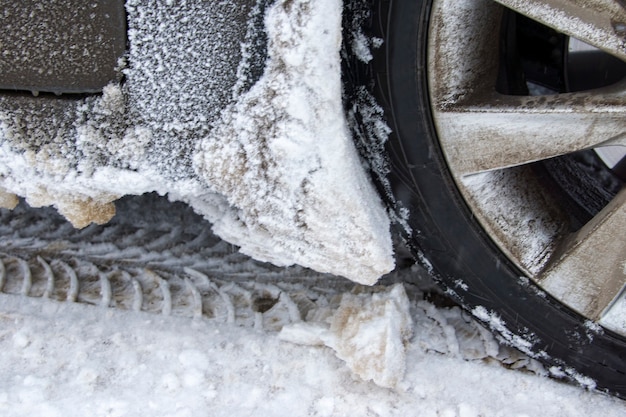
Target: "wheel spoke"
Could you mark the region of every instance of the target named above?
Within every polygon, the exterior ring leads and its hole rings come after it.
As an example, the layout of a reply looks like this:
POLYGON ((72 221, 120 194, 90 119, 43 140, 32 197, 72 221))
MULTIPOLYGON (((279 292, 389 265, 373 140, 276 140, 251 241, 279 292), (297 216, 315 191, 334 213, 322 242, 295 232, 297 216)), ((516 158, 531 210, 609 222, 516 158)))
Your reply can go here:
POLYGON ((620 88, 613 87, 611 91, 601 91, 533 97, 509 96, 494 94, 479 99, 469 98, 459 103, 436 106, 434 114, 439 135, 446 150, 446 155, 457 176, 510 167, 545 159, 580 150, 607 145, 626 145, 626 101, 620 88))
POLYGON ((612 168, 613 173, 624 182, 626 182, 626 156, 623 156, 619 162, 615 164, 612 168))
POLYGON ((503 5, 561 32, 579 39, 621 59, 626 60, 625 40, 626 36, 626 8, 614 0, 535 0, 531 1, 525 0, 495 0, 503 5))
POLYGON ((626 283, 626 241, 623 237, 623 233, 626 229, 626 189, 623 189, 608 206, 574 236, 541 276, 540 283, 545 290, 588 318, 595 320, 599 319, 620 293, 626 283))
POLYGON ((432 64, 428 67, 429 87, 434 101, 442 105, 454 103, 471 94, 478 92, 491 91, 497 80, 499 63, 499 38, 494 35, 494 28, 500 27, 503 7, 490 0, 442 0, 435 3, 428 48, 429 60, 432 64), (468 22, 482 22, 479 26, 468 22))
MULTIPOLYGON (((502 28, 503 6, 508 7, 556 30, 578 39, 626 61, 626 7, 614 0, 437 0, 433 4, 428 43, 428 85, 432 115, 437 136, 451 172, 473 213, 504 252, 539 285, 560 302, 596 322, 605 317, 611 317, 626 309, 616 299, 626 299, 626 241, 622 238, 626 225, 626 187, 586 225, 573 235, 566 237, 570 219, 568 206, 550 202, 550 185, 543 182, 535 170, 528 168, 508 169, 582 150, 613 146, 626 147, 626 80, 602 88, 571 93, 536 96, 503 95, 495 90, 503 84, 501 37, 497 35, 502 28), (489 172, 490 183, 477 182, 486 192, 477 196, 468 185, 482 173, 489 172), (504 214, 493 215, 493 204, 504 202, 504 214), (526 254, 541 256, 536 263, 528 262, 526 254), (519 173, 525 174, 525 181, 510 181, 519 173), (516 200, 510 198, 514 194, 520 197, 516 200)), ((520 46, 505 44, 509 49, 520 46)))

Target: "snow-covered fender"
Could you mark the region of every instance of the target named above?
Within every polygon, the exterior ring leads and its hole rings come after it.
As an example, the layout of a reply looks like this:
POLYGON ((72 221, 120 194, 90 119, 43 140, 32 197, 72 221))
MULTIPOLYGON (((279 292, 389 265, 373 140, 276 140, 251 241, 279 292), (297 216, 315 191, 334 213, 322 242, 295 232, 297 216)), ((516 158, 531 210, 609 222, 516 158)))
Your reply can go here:
POLYGON ((130 0, 125 3, 128 47, 117 63, 117 77, 102 88, 101 94, 57 96, 24 92, 0 94, 0 204, 11 209, 22 196, 31 206, 54 206, 77 227, 106 222, 115 214, 114 201, 122 196, 154 192, 187 203, 213 223, 213 231, 251 256, 280 266, 298 264, 370 285, 394 266, 388 216, 354 148, 342 107, 340 60, 342 2, 338 0, 243 0, 232 2, 130 0))

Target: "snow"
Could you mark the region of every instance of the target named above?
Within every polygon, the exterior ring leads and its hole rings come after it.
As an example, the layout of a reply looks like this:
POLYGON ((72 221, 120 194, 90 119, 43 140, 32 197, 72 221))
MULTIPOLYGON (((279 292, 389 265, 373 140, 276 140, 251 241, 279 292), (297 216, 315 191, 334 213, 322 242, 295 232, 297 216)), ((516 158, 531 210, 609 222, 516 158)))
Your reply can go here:
MULTIPOLYGON (((513 334, 506 326, 506 324, 496 313, 487 311, 485 307, 479 306, 472 309, 472 314, 477 318, 488 325, 491 330, 500 334, 504 341, 522 351, 530 355, 533 355, 533 347, 535 344, 535 336, 531 334, 525 335, 525 337, 513 334)), ((539 356, 545 356, 545 352, 541 352, 536 355, 539 356)))
POLYGON ((361 283, 373 284, 380 276, 393 268, 389 223, 375 191, 368 180, 350 138, 342 107, 339 50, 341 43, 341 2, 334 0, 280 2, 270 9, 266 17, 269 41, 269 57, 263 77, 231 107, 222 112, 222 118, 210 135, 202 141, 194 160, 196 169, 217 192, 227 196, 228 203, 237 210, 233 219, 223 218, 217 221, 214 228, 218 235, 242 247, 243 252, 278 265, 292 264, 294 253, 299 254, 298 263, 320 271, 338 273, 361 283), (367 259, 369 263, 339 273, 336 262, 327 265, 328 260, 354 259, 367 259), (267 245, 268 234, 258 232, 268 229, 277 245, 267 245), (321 255, 312 251, 312 247, 323 248, 321 255), (339 182, 350 177, 350 185, 339 182), (334 221, 343 218, 341 224, 334 221))
MULTIPOLYGON (((624 402, 547 377, 576 374, 570 369, 544 369, 537 361, 498 343, 492 335, 458 307, 441 307, 426 299, 432 283, 414 283, 424 273, 414 267, 387 284, 366 288, 324 275, 289 278, 290 270, 277 274, 279 282, 267 281, 266 267, 250 262, 237 282, 223 272, 237 270, 227 255, 182 255, 168 267, 184 266, 180 276, 145 269, 151 256, 174 256, 170 243, 180 230, 173 229, 151 241, 136 234, 112 242, 71 244, 38 224, 27 225, 47 237, 27 238, 29 251, 45 248, 36 271, 17 255, 0 253, 0 351, 0 414, 4 416, 327 416, 334 415, 369 416, 622 416, 624 402), (67 302, 54 301, 55 283, 49 269, 65 279, 67 302), (121 259, 141 272, 132 277, 115 261, 121 259), (222 271, 219 279, 207 276, 197 265, 222 271), (131 297, 117 292, 120 282, 135 291, 131 297), (209 300, 211 317, 202 309, 209 300)), ((279 0, 266 10, 262 0, 246 9, 247 25, 234 26, 232 1, 127 1, 130 49, 122 68, 128 83, 105 87, 102 96, 73 100, 36 102, 31 98, 0 98, 0 205, 13 208, 17 193, 33 205, 53 205, 78 226, 108 221, 115 213, 114 201, 124 195, 154 191, 187 203, 213 223, 214 231, 255 258, 281 265, 300 264, 370 285, 393 266, 389 221, 353 147, 342 107, 339 62, 342 3, 338 0, 279 0), (259 45, 255 24, 266 26, 268 59, 260 69, 252 44, 259 45), (214 57, 233 56, 237 70, 216 58, 198 70, 199 57, 214 57), (205 42, 222 36, 232 42, 205 42)), ((389 128, 380 122, 380 108, 372 102, 365 110, 377 138, 371 149, 382 146, 389 128)), ((353 46, 365 62, 378 42, 357 36, 353 46)), ((502 331, 505 324, 493 313, 479 308, 472 313, 502 331)), ((5 250, 20 252, 20 230, 10 230, 5 250)), ((384 161, 371 160, 375 172, 384 175, 384 161)), ((533 343, 529 340, 507 340, 522 346, 533 343)), ((580 385, 590 389, 593 382, 580 379, 580 385)))
MULTIPOLYGON (((357 376, 333 349, 320 345, 301 345, 282 340, 284 334, 225 324, 208 319, 192 319, 116 310, 72 303, 65 303, 1 294, 0 299, 0 350, 0 413, 4 416, 223 416, 261 415, 266 416, 404 416, 408 415, 473 417, 510 416, 621 416, 625 412, 622 401, 558 382, 528 371, 533 368, 530 360, 518 354, 519 362, 529 365, 522 370, 506 369, 490 355, 499 351, 515 361, 515 353, 502 351, 488 334, 473 331, 475 325, 457 309, 437 307, 425 301, 411 301, 412 330, 414 334, 406 343, 406 368, 393 388, 385 388, 357 376), (456 349, 450 349, 449 343, 457 344, 456 349)), ((341 316, 341 309, 357 299, 367 303, 407 300, 400 287, 392 286, 380 292, 347 293, 341 307, 329 313, 341 316)), ((381 308, 379 318, 384 319, 386 313, 381 308)))
MULTIPOLYGON (((108 224, 75 231, 49 208, 33 209, 22 203, 13 211, 0 210, 2 250, 0 254, 0 407, 1 416, 204 416, 209 415, 316 416, 351 415, 360 416, 623 416, 623 401, 550 379, 548 375, 577 377, 571 369, 546 369, 535 360, 503 344, 462 309, 449 304, 423 269, 405 264, 376 287, 358 285, 346 280, 297 267, 281 268, 250 260, 206 230, 206 223, 187 206, 154 195, 122 199, 118 215, 108 224)), ((505 325, 494 313, 482 308, 476 313, 495 327, 505 325)), ((597 334, 598 326, 587 324, 589 338, 597 334)))
POLYGON ((0 96, 0 203, 10 208, 18 194, 33 206, 54 206, 77 227, 108 222, 115 213, 115 201, 123 196, 154 192, 188 204, 212 222, 214 231, 250 256, 282 266, 296 264, 339 275, 370 285, 394 267, 388 216, 355 150, 343 109, 340 63, 342 1, 338 0, 289 0, 249 2, 243 9, 229 1, 127 1, 129 51, 119 65, 126 82, 105 87, 101 96, 64 100, 48 97, 0 96))
POLYGON ((412 322, 409 310, 409 301, 402 285, 398 284, 389 289, 371 294, 357 294, 343 293, 338 309, 326 320, 330 325, 326 330, 323 322, 297 323, 283 327, 279 336, 283 340, 306 345, 325 345, 334 350, 339 358, 345 361, 348 368, 363 380, 372 381, 379 386, 393 388, 397 386, 405 372, 405 346, 412 335, 412 322))

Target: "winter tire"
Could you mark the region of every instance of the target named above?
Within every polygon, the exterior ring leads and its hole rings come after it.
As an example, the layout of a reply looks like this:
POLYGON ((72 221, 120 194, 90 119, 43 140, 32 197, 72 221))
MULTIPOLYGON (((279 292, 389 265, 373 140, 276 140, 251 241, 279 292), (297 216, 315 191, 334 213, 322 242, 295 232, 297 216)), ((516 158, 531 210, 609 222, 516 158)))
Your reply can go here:
POLYGON ((616 2, 592 13, 613 23, 613 31, 594 21, 585 7, 573 5, 564 12, 563 1, 500 1, 531 19, 520 16, 500 4, 489 0, 441 0, 413 1, 377 1, 371 20, 372 36, 385 40, 369 64, 374 94, 383 107, 392 134, 387 144, 394 197, 387 197, 391 206, 409 209, 407 240, 418 260, 435 275, 450 295, 507 342, 543 361, 553 375, 626 397, 626 344, 623 264, 626 250, 623 232, 626 222, 625 190, 615 167, 597 161, 597 154, 588 150, 607 143, 623 147, 623 140, 614 138, 624 132, 624 85, 605 80, 603 85, 575 89, 567 86, 568 40, 577 37, 610 59, 625 60, 624 50, 614 46, 616 22, 624 21, 626 10, 616 2), (550 57, 560 54, 561 63, 555 63, 533 52, 545 46, 550 57), (584 21, 593 33, 585 33, 572 21, 584 21), (552 72, 556 81, 534 77, 552 72), (569 186, 561 178, 574 178, 569 186))

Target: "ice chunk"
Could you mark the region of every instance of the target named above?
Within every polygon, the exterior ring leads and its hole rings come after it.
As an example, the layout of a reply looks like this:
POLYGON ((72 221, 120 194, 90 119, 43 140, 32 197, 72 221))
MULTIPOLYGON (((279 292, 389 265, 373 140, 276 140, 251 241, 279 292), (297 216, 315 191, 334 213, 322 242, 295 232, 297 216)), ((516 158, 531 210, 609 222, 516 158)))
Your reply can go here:
POLYGON ((326 342, 337 352, 337 356, 345 361, 353 372, 365 380, 371 380, 382 387, 395 387, 404 377, 406 355, 405 348, 412 334, 412 322, 409 310, 409 301, 402 284, 397 284, 388 291, 371 295, 344 294, 339 308, 333 317, 330 330, 333 337, 326 342))
POLYGON ((330 320, 330 328, 323 329, 319 323, 297 323, 284 327, 280 334, 280 339, 295 343, 311 345, 324 344, 334 350, 339 358, 345 361, 351 371, 364 380, 370 380, 382 387, 395 388, 403 379, 406 363, 406 347, 412 335, 413 327, 409 309, 410 304, 402 283, 379 292, 358 294, 352 293, 344 293, 339 306, 330 320))

